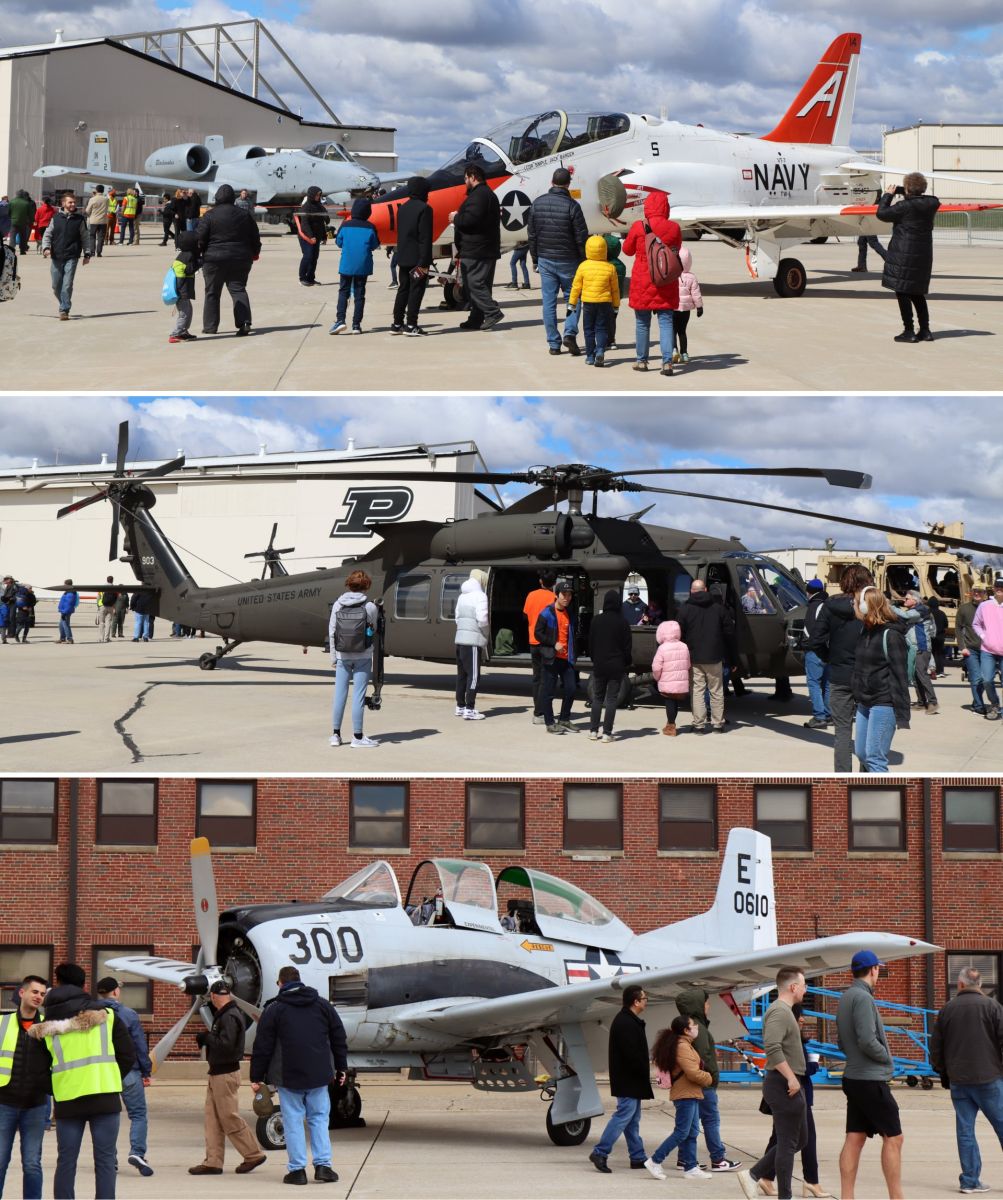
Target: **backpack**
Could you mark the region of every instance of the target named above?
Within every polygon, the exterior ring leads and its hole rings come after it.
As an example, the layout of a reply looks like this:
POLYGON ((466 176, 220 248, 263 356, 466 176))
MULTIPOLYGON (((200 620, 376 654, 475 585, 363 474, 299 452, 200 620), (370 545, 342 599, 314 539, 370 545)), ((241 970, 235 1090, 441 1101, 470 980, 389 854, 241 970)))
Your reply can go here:
POLYGON ((4 242, 0 251, 0 292, 0 302, 11 300, 15 298, 22 283, 17 275, 17 256, 15 251, 4 242))
POLYGON ((646 220, 643 224, 645 235, 645 253, 651 282, 656 287, 663 287, 677 280, 682 273, 682 265, 677 253, 664 243, 651 229, 646 220))
POLYGON ((178 288, 178 279, 172 266, 167 269, 162 286, 162 300, 165 305, 175 305, 179 299, 178 288))
POLYGON ((366 611, 366 603, 343 606, 338 609, 335 627, 334 648, 338 653, 349 657, 363 655, 372 647, 373 631, 368 622, 366 611))

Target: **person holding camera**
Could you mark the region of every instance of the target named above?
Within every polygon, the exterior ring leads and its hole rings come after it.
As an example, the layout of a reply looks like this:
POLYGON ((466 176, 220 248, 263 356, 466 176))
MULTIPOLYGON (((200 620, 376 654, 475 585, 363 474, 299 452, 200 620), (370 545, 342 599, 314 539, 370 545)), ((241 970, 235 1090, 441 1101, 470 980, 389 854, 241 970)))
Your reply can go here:
POLYGON ((903 331, 894 337, 894 341, 912 343, 934 340, 929 327, 929 315, 926 297, 930 284, 933 252, 932 237, 935 218, 940 205, 938 197, 925 194, 929 183, 920 172, 912 172, 904 177, 902 186, 889 186, 880 198, 876 215, 879 220, 892 224, 893 230, 886 256, 881 285, 895 292, 903 322, 903 331))

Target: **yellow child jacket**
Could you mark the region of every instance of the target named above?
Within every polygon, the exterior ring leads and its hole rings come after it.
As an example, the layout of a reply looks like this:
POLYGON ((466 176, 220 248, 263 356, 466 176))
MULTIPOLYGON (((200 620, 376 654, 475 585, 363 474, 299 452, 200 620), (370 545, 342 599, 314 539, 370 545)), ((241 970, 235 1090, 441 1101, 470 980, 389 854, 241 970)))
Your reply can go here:
POLYGON ((577 305, 579 298, 586 303, 609 303, 618 310, 620 300, 617 273, 614 266, 607 261, 607 247, 603 236, 595 235, 588 238, 586 244, 586 260, 578 266, 574 279, 569 302, 571 306, 577 305))

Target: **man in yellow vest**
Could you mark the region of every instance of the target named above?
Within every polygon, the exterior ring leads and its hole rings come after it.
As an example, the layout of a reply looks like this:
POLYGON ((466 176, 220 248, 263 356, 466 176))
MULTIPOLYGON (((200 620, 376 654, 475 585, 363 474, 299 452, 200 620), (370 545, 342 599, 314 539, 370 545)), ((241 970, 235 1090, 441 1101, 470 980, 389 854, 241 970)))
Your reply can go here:
POLYGON ((50 1077, 50 1060, 45 1044, 28 1038, 28 1030, 43 1019, 41 1007, 49 983, 39 976, 29 975, 24 979, 18 992, 18 1009, 13 1012, 0 1014, 0 1197, 3 1193, 6 1174, 12 1156, 15 1134, 20 1136, 22 1175, 22 1193, 26 1200, 41 1200, 43 1181, 41 1156, 44 1131, 49 1111, 50 1077))
POLYGON ((45 1038, 50 1052, 58 1153, 53 1192, 55 1200, 74 1200, 76 1168, 85 1129, 89 1124, 94 1156, 95 1194, 103 1200, 114 1200, 116 1194, 117 1144, 121 1111, 122 1078, 136 1064, 132 1040, 124 1023, 99 1001, 94 1001, 82 988, 86 973, 76 964, 62 964, 56 968, 56 979, 64 981, 46 995, 45 1021, 33 1026, 28 1037, 45 1038))
POLYGON ((129 238, 128 244, 132 245, 135 239, 135 230, 138 207, 138 198, 136 189, 129 187, 121 201, 120 220, 120 233, 119 244, 125 244, 126 227, 128 228, 129 238))

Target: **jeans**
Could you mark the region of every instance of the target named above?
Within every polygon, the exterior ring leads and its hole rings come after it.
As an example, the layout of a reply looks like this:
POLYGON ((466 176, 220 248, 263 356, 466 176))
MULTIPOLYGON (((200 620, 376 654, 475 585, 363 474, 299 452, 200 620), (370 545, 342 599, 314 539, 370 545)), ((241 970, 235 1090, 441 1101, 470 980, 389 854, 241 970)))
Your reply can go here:
POLYGON ((361 328, 362 319, 364 314, 366 294, 367 276, 361 275, 350 276, 342 274, 339 278, 339 290, 336 315, 336 322, 344 322, 346 318, 349 296, 354 295, 354 301, 352 323, 353 328, 361 328))
POLYGON ((530 647, 532 670, 532 689, 534 717, 543 716, 542 696, 544 673, 544 665, 542 648, 536 643, 530 647))
POLYGON ((75 258, 60 260, 50 259, 50 273, 52 290, 59 304, 59 311, 69 313, 71 309, 74 279, 79 259, 75 258))
POLYGON ((362 735, 363 727, 365 691, 372 675, 372 657, 368 655, 360 658, 338 658, 336 672, 333 707, 332 730, 340 733, 342 719, 347 701, 349 682, 353 683, 352 715, 353 733, 358 736, 362 735))
POLYGON ((141 1074, 138 1068, 133 1068, 122 1079, 122 1097, 130 1122, 130 1154, 136 1154, 145 1158, 147 1150, 148 1123, 146 1097, 141 1074))
POLYGON ((608 336, 613 307, 611 303, 583 303, 582 307, 584 316, 584 337, 587 363, 593 361, 595 357, 604 355, 609 340, 608 336))
POLYGON ((848 685, 832 683, 829 689, 829 710, 834 723, 835 744, 834 749, 834 771, 838 773, 849 773, 853 771, 852 750, 856 705, 851 689, 848 685))
POLYGON ((60 641, 73 641, 71 625, 71 614, 60 614, 59 627, 60 641))
MULTIPOLYGON (((566 300, 570 297, 571 289, 578 264, 574 262, 562 262, 541 257, 537 264, 540 276, 544 326, 548 345, 554 349, 560 348, 562 337, 558 330, 557 313, 557 301, 558 291, 562 292, 566 300)), ((563 336, 576 336, 578 332, 580 304, 568 312, 564 325, 563 336)))
POLYGON ((100 223, 89 225, 89 230, 92 238, 94 253, 95 257, 101 257, 107 231, 107 225, 104 221, 100 223))
POLYGON ((969 683, 972 695, 973 707, 980 708, 984 707, 985 699, 985 686, 982 679, 981 666, 981 650, 971 650, 962 659, 965 674, 969 683))
POLYGON ((829 672, 828 663, 824 661, 813 651, 808 650, 805 655, 805 667, 808 690, 812 708, 812 715, 814 720, 826 720, 830 719, 829 700, 829 672))
MULTIPOLYGON (((720 1117, 717 1087, 704 1088, 704 1097, 699 1103, 699 1119, 702 1126, 705 1140, 712 1164, 725 1160, 727 1156, 724 1145, 720 1138, 720 1117)), ((697 1158, 694 1151, 693 1162, 697 1158)))
POLYGON ((53 1194, 55 1200, 74 1200, 75 1194, 74 1187, 77 1163, 85 1128, 89 1123, 94 1158, 95 1195, 103 1200, 114 1200, 116 1192, 117 1154, 116 1146, 120 1121, 120 1112, 80 1118, 61 1117, 55 1122, 58 1151, 53 1194))
POLYGON ((543 667, 543 684, 541 698, 542 714, 548 727, 555 723, 553 703, 559 685, 563 692, 559 720, 566 721, 570 719, 577 683, 575 668, 566 659, 556 658, 551 662, 544 662, 543 667))
POLYGON ((858 705, 856 716, 855 750, 863 771, 879 773, 888 772, 888 755, 896 727, 896 719, 894 709, 889 706, 873 706, 858 705))
POLYGON ((654 311, 658 321, 660 350, 663 363, 671 363, 674 339, 673 322, 673 312, 669 310, 635 310, 635 336, 636 342, 635 357, 638 362, 648 362, 650 342, 650 324, 652 313, 654 311))
POLYGON ((960 1188, 973 1187, 980 1182, 981 1166, 981 1157, 974 1131, 977 1115, 981 1111, 989 1122, 1003 1146, 1003 1079, 981 1085, 971 1085, 951 1084, 950 1093, 956 1116, 956 1134, 961 1167, 960 1188))
POLYGON ((639 1131, 641 1111, 641 1100, 620 1096, 614 1111, 593 1151, 596 1156, 606 1158, 611 1153, 614 1143, 622 1134, 625 1138, 630 1160, 644 1162, 646 1155, 639 1131))
POLYGON ((995 684, 995 676, 997 672, 1003 670, 1003 655, 991 653, 983 649, 979 651, 981 676, 988 702, 992 707, 999 707, 999 698, 995 684))
POLYGON ((593 687, 593 698, 591 704, 590 727, 591 732, 598 732, 601 714, 604 735, 612 734, 620 688, 625 675, 607 676, 598 671, 594 671, 592 679, 593 687))
POLYGON ((128 227, 129 237, 129 245, 133 244, 135 237, 135 217, 128 217, 122 216, 119 221, 119 244, 124 244, 126 230, 128 227))
POLYGON ((673 1131, 650 1156, 655 1163, 662 1163, 671 1150, 678 1146, 680 1150, 679 1158, 684 1170, 688 1170, 698 1165, 696 1147, 700 1124, 700 1102, 694 1098, 673 1101, 675 1109, 675 1123, 673 1131))
POLYGON ((884 261, 887 261, 887 254, 876 234, 869 236, 861 236, 857 238, 858 252, 858 259, 857 263, 858 269, 862 270, 866 268, 866 259, 868 246, 884 261))
POLYGON ((307 1152, 304 1122, 309 1129, 311 1154, 315 1168, 324 1165, 331 1166, 331 1146, 329 1130, 330 1096, 327 1085, 313 1089, 305 1090, 278 1089, 288 1156, 288 1172, 306 1169, 307 1152))
POLYGON ((320 240, 316 239, 311 243, 297 234, 301 252, 301 260, 299 268, 299 282, 314 282, 321 246, 320 240))
POLYGON ((43 1137, 50 1104, 46 1102, 26 1110, 0 1103, 0 1196, 3 1192, 6 1173, 11 1159, 15 1135, 19 1135, 23 1194, 25 1200, 42 1200, 43 1177, 41 1157, 43 1137))
POLYGON ((514 249, 510 258, 511 276, 513 285, 517 285, 517 266, 521 264, 523 279, 525 288, 529 288, 530 283, 527 265, 527 258, 529 251, 528 243, 527 245, 514 249))
POLYGON ((138 612, 134 612, 134 623, 133 640, 149 640, 152 636, 152 619, 151 615, 138 612))

